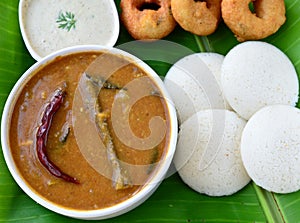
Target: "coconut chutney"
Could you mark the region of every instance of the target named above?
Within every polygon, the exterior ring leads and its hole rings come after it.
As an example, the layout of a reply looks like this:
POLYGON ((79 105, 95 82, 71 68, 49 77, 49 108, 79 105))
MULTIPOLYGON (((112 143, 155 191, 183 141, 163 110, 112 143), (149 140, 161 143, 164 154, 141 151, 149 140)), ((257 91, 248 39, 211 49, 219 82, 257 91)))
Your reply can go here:
POLYGON ((107 46, 113 46, 118 38, 119 30, 119 24, 117 11, 113 1, 107 0, 103 1, 95 0, 90 0, 86 1, 82 0, 75 1, 63 0, 22 0, 19 5, 19 22, 23 38, 28 49, 32 56, 37 60, 59 49, 76 45, 91 44, 95 44, 107 46))

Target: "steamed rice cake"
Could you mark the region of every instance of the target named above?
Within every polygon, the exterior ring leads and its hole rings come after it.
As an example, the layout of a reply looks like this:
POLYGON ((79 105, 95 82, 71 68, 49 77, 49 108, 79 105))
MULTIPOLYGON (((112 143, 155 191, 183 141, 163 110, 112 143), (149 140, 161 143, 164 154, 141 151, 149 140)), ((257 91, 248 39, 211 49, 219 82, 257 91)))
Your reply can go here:
POLYGON ((249 183, 250 179, 243 165, 240 153, 240 141, 242 132, 246 122, 234 112, 221 109, 210 109, 197 112, 183 123, 180 127, 178 143, 174 159, 175 166, 180 176, 185 183, 197 192, 206 194, 212 196, 216 196, 231 195, 239 190, 249 183))
POLYGON ((221 83, 226 98, 233 109, 242 117, 247 120, 257 111, 264 106, 276 104, 282 104, 294 106, 298 100, 299 86, 297 74, 293 65, 287 56, 280 50, 274 46, 268 43, 257 41, 249 41, 240 44, 231 49, 225 57, 222 66, 221 83))
POLYGON ((179 123, 183 123, 188 118, 198 111, 205 109, 219 109, 230 108, 224 97, 220 86, 221 70, 221 66, 223 62, 224 56, 216 53, 195 53, 181 59, 172 66, 166 75, 164 82, 167 89, 171 96, 176 108, 179 121, 179 123))
POLYGON ((296 191, 300 189, 300 116, 300 110, 294 107, 285 105, 271 105, 263 108, 253 115, 248 122, 242 134, 241 147, 241 154, 244 165, 249 175, 256 184, 269 191, 280 193, 288 193, 296 191))

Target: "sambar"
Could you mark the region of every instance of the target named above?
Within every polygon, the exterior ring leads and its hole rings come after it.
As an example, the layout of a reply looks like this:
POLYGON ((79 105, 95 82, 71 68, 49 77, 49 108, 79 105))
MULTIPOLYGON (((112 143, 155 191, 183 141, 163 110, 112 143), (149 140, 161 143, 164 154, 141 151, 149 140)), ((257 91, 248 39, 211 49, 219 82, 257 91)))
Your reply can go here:
MULTIPOLYGON (((9 142, 14 160, 22 177, 32 189, 53 203, 72 209, 83 210, 95 210, 109 207, 126 200, 139 192, 159 167, 156 163, 164 158, 170 143, 170 115, 164 98, 160 97, 159 87, 155 85, 154 81, 150 83, 153 89, 149 95, 138 100, 130 109, 129 118, 130 126, 135 135, 141 138, 146 138, 150 135, 149 122, 153 117, 159 116, 164 120, 166 127, 166 133, 162 141, 152 149, 140 150, 130 147, 119 140, 114 131, 110 116, 114 101, 120 91, 126 94, 127 90, 124 86, 137 79, 148 75, 136 64, 131 62, 114 72, 108 79, 103 82, 95 100, 103 113, 96 114, 97 121, 105 119, 106 130, 109 134, 113 143, 114 152, 121 164, 125 163, 150 167, 144 169, 144 173, 135 174, 125 170, 129 178, 139 177, 144 182, 140 185, 132 184, 120 189, 115 186, 111 179, 99 173, 84 157, 77 143, 72 119, 74 96, 79 83, 83 75, 90 80, 93 87, 100 83, 94 80, 92 75, 86 73, 91 64, 102 54, 95 52, 85 52, 58 57, 34 73, 21 92, 14 107, 9 132, 9 142), (74 183, 52 175, 56 170, 49 171, 41 161, 38 150, 38 141, 43 137, 37 137, 38 133, 46 129, 40 128, 44 118, 51 120, 51 125, 48 125, 48 133, 43 142, 46 146, 44 156, 49 161, 63 173, 73 178, 74 183), (48 105, 52 103, 58 89, 63 90, 63 101, 51 119, 47 111, 48 105)), ((116 61, 122 61, 126 58, 111 55, 111 65, 116 61)), ((111 165, 105 168, 112 169, 112 162, 106 162, 111 165)), ((80 113, 85 108, 78 108, 80 113)), ((101 130, 100 124, 97 130, 101 130)))

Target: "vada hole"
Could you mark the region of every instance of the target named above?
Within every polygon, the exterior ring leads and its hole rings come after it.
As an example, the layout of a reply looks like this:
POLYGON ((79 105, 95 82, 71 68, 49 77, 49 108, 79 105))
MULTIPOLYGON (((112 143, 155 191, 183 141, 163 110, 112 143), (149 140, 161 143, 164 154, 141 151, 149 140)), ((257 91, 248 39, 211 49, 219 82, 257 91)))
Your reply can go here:
POLYGON ((152 10, 156 11, 162 7, 158 4, 159 3, 153 2, 148 3, 150 2, 144 2, 139 6, 136 8, 140 11, 147 10, 152 10))
POLYGON ((255 8, 252 0, 248 5, 249 9, 252 13, 255 13, 255 8))

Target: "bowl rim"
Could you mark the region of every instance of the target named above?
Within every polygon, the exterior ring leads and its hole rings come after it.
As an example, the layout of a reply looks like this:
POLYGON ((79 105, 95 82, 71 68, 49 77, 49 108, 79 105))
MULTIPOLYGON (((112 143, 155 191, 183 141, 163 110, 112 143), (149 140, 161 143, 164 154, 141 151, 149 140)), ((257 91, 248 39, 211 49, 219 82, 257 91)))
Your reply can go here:
POLYGON ((15 181, 24 192, 32 199, 44 207, 52 211, 69 217, 88 220, 96 220, 105 219, 117 216, 127 212, 133 209, 145 201, 157 188, 164 179, 171 164, 175 152, 178 133, 177 134, 178 126, 176 112, 174 105, 161 79, 151 67, 135 56, 125 51, 111 47, 96 45, 79 45, 62 49, 47 56, 38 61, 26 70, 15 84, 6 101, 2 115, 1 124, 1 138, 2 150, 6 164, 15 181), (36 72, 35 72, 45 65, 54 61, 57 57, 80 52, 107 52, 123 56, 129 59, 137 64, 153 79, 160 89, 163 96, 167 99, 166 103, 170 118, 170 133, 168 150, 160 167, 155 174, 147 184, 143 186, 139 192, 122 202, 110 207, 94 210, 77 210, 61 206, 50 201, 43 197, 33 190, 27 182, 22 177, 14 161, 10 150, 9 139, 9 132, 12 115, 11 111, 14 107, 19 96, 24 86, 36 72))
MULTIPOLYGON (((26 29, 25 28, 25 24, 26 24, 23 18, 26 13, 23 9, 25 8, 23 6, 25 2, 29 0, 20 0, 18 6, 18 16, 20 32, 26 47, 32 57, 37 61, 41 60, 44 56, 40 55, 35 49, 34 51, 34 44, 29 40, 26 29)), ((109 2, 112 14, 112 16, 115 25, 110 39, 107 44, 106 44, 102 46, 113 47, 118 40, 120 29, 119 17, 118 12, 115 3, 113 0, 107 0, 105 1, 109 2)), ((82 45, 94 45, 92 44, 84 43, 86 44, 79 44, 82 45)), ((66 47, 64 48, 68 48, 70 47, 66 47)), ((51 54, 54 52, 50 53, 51 54)))

